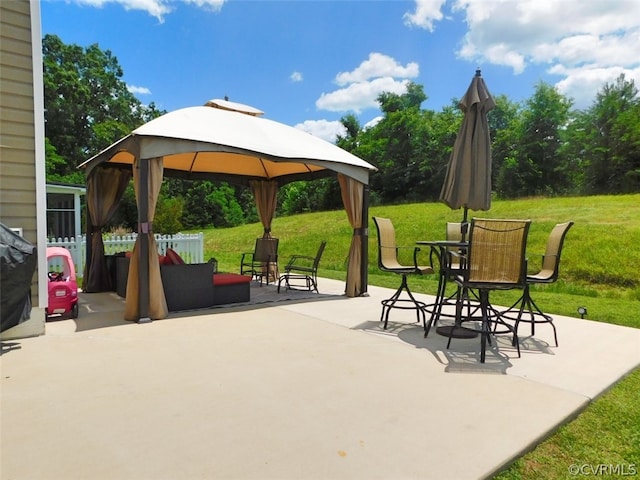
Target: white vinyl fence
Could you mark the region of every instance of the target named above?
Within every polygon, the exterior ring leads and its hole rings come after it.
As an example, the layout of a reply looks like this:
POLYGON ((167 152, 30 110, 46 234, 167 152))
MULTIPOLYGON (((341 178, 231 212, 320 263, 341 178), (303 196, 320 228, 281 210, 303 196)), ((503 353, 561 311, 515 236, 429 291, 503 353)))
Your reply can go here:
MULTIPOLYGON (((187 264, 204 263, 203 242, 203 233, 191 234, 178 233, 174 235, 167 235, 155 234, 159 254, 165 255, 169 247, 178 253, 187 264)), ((47 239, 47 246, 63 247, 69 250, 73 259, 77 275, 82 276, 83 274, 86 255, 86 236, 82 235, 75 238, 53 238, 47 239)), ((137 236, 136 232, 128 235, 103 235, 105 255, 113 255, 122 252, 132 251, 137 236)), ((56 269, 57 265, 53 262, 49 268, 56 269)))

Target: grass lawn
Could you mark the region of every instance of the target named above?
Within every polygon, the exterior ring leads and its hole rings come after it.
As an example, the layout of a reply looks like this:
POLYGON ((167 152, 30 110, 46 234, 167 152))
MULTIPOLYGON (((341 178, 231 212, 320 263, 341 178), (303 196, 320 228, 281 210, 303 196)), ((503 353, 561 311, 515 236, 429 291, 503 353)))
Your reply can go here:
MULTIPOLYGON (((578 318, 577 307, 586 306, 588 320, 640 328, 640 194, 630 195, 554 198, 537 198, 508 201, 494 201, 489 212, 470 212, 470 216, 490 218, 528 218, 532 220, 527 246, 530 272, 537 272, 549 232, 556 223, 572 220, 576 223, 568 233, 563 250, 559 281, 552 285, 532 287, 532 296, 546 312, 578 318)), ((605 465, 634 466, 640 476, 640 369, 636 369, 607 392, 593 401, 577 419, 563 426, 549 438, 496 477, 500 479, 546 479, 571 478, 570 465, 600 466, 605 465)), ((281 264, 294 254, 314 255, 321 240, 328 241, 320 266, 319 276, 344 280, 348 250, 352 233, 344 211, 332 211, 275 218, 272 223, 272 234, 280 239, 279 256, 281 264)), ((451 210, 441 203, 422 203, 406 205, 371 207, 369 215, 387 217, 393 219, 399 245, 414 245, 416 240, 444 239, 446 222, 460 222, 463 212, 451 210)), ((205 259, 216 257, 220 270, 239 271, 241 253, 252 251, 256 236, 262 235, 262 225, 253 224, 227 229, 205 230, 205 259)), ((382 273, 377 268, 377 243, 375 225, 369 220, 369 284, 397 288, 396 275, 382 273)), ((435 294, 437 282, 433 275, 412 280, 412 289, 418 292, 435 294)), ((511 304, 519 292, 501 292, 492 298, 498 304, 511 304)), ((601 472, 597 477, 614 478, 601 472)))

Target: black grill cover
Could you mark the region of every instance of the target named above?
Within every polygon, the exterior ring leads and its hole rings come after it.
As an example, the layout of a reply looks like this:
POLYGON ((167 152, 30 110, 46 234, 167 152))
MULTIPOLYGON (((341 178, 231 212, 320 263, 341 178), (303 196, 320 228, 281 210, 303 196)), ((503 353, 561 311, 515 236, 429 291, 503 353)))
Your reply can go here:
POLYGON ((31 308, 30 286, 37 263, 37 252, 35 246, 9 229, 4 224, 0 223, 0 268, 1 272, 0 285, 0 333, 19 324, 30 318, 31 308))

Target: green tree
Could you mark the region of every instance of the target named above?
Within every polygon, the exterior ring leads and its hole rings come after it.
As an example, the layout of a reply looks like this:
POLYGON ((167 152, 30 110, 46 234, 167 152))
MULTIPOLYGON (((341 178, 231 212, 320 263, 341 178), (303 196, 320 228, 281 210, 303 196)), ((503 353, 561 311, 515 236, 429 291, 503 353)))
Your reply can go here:
POLYGON ((340 188, 336 178, 331 177, 310 181, 303 181, 293 182, 282 187, 279 192, 279 205, 278 212, 287 215, 305 212, 337 209, 342 207, 340 188))
POLYGON ((514 133, 517 141, 515 149, 506 157, 498 175, 497 188, 502 195, 508 197, 556 194, 565 192, 569 186, 565 166, 566 162, 562 155, 561 147, 563 140, 563 133, 570 121, 571 101, 561 94, 553 87, 544 82, 540 82, 531 98, 525 104, 519 124, 515 125, 514 133))
POLYGON ((520 104, 510 101, 505 95, 499 95, 494 98, 496 106, 488 113, 488 120, 492 145, 492 181, 493 189, 497 190, 501 171, 506 164, 511 164, 517 155, 517 133, 520 122, 521 109, 520 104))
POLYGON ((67 167, 65 159, 57 153, 55 146, 51 144, 50 140, 45 137, 45 164, 47 181, 52 182, 60 182, 74 184, 84 184, 84 174, 78 170, 65 174, 67 167))
POLYGON ((47 160, 53 167, 52 173, 60 179, 73 174, 78 165, 143 123, 161 114, 152 103, 146 107, 130 92, 122 79, 123 71, 116 58, 109 50, 102 51, 96 43, 86 48, 65 44, 56 35, 46 35, 43 40, 43 69, 45 116, 45 134, 58 156, 66 160, 63 164, 53 158, 47 160))
POLYGON ((421 200, 437 200, 440 194, 455 141, 458 132, 464 115, 457 105, 458 100, 452 100, 451 104, 446 106, 439 112, 423 112, 423 124, 421 128, 425 129, 424 137, 427 141, 425 150, 421 153, 420 164, 420 178, 419 189, 422 195, 421 200))
POLYGON ((208 203, 213 205, 213 225, 217 227, 228 227, 240 225, 244 223, 244 218, 242 209, 235 197, 235 190, 226 183, 222 184, 214 188, 208 197, 208 203))
POLYGON ((370 129, 367 135, 361 134, 359 145, 356 151, 367 154, 363 158, 375 164, 379 170, 371 176, 371 185, 378 193, 382 201, 388 203, 404 201, 408 199, 418 199, 421 195, 419 187, 422 161, 425 157, 425 151, 428 140, 428 129, 424 122, 421 104, 427 98, 421 85, 409 83, 406 92, 401 95, 384 92, 377 99, 384 114, 383 119, 370 129), (362 144, 369 141, 368 145, 362 144))
MULTIPOLYGON (((228 227, 243 224, 246 220, 241 206, 236 197, 236 190, 225 182, 219 184, 209 181, 194 181, 186 186, 184 196, 184 213, 182 217, 182 222, 186 228, 228 227)), ((175 196, 176 189, 172 192, 175 196)))
POLYGON ((161 234, 172 235, 180 232, 183 228, 181 221, 184 208, 184 201, 182 197, 178 197, 168 198, 162 195, 158 199, 153 224, 154 231, 161 234))
POLYGON ((585 121, 581 126, 584 130, 584 139, 587 147, 584 152, 586 165, 585 178, 586 193, 620 193, 640 191, 640 96, 633 80, 627 80, 622 73, 614 83, 608 83, 599 91, 591 108, 587 111, 585 121))
POLYGON ((340 147, 351 152, 357 147, 358 141, 358 137, 362 129, 362 128, 356 116, 352 114, 348 114, 340 119, 340 121, 345 128, 346 132, 345 136, 337 135, 336 144, 340 147))

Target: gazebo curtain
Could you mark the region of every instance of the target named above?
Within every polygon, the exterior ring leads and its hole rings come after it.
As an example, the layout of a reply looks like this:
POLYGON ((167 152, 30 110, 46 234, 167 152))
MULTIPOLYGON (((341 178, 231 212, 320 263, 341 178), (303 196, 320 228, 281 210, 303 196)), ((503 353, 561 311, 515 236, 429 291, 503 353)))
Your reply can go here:
POLYGON ((106 263, 102 234, 102 230, 115 212, 120 201, 131 178, 131 170, 97 167, 86 180, 87 189, 86 197, 89 219, 87 227, 87 242, 91 250, 83 272, 83 290, 89 293, 107 291, 114 289, 106 263))
POLYGON ((354 179, 338 173, 338 179, 341 189, 341 194, 344 206, 350 223, 353 229, 353 234, 349 253, 347 269, 346 290, 345 292, 348 297, 355 297, 361 295, 364 291, 362 280, 361 270, 363 261, 362 254, 362 237, 365 229, 362 216, 364 193, 364 185, 354 179))
MULTIPOLYGON (((269 180, 255 180, 250 182, 256 204, 257 213, 264 229, 263 238, 273 238, 271 232, 271 223, 274 216, 277 205, 278 182, 269 180)), ((268 275, 276 279, 279 275, 277 263, 271 263, 263 264, 262 270, 264 275, 268 275)))
POLYGON ((137 206, 140 213, 146 205, 146 217, 148 221, 139 225, 138 233, 131 257, 128 275, 125 309, 125 320, 137 321, 145 314, 140 308, 139 270, 141 265, 140 256, 144 250, 141 246, 142 241, 148 241, 148 284, 149 294, 148 315, 150 319, 159 319, 167 317, 168 311, 161 278, 157 246, 152 227, 157 201, 163 178, 163 165, 162 158, 143 160, 135 159, 133 167, 133 175, 137 206), (141 162, 148 162, 148 174, 146 179, 140 175, 141 162), (141 181, 147 181, 147 188, 142 188, 141 181), (146 198, 142 198, 142 192, 147 192, 146 198))
POLYGON ((258 216, 264 228, 263 238, 271 238, 271 223, 274 216, 277 205, 277 199, 278 185, 276 181, 255 180, 250 182, 251 187, 254 195, 258 216))

